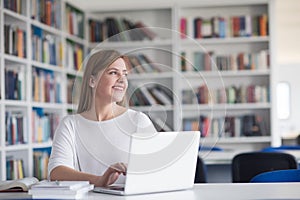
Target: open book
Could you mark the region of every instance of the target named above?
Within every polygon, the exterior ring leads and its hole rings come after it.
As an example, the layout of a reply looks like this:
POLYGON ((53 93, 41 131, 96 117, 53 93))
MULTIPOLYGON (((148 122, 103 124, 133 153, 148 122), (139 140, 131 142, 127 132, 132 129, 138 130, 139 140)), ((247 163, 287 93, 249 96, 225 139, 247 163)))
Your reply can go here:
POLYGON ((33 177, 26 177, 26 178, 14 180, 0 181, 0 190, 1 192, 12 191, 28 191, 31 187, 33 185, 39 182, 39 180, 37 178, 33 177))

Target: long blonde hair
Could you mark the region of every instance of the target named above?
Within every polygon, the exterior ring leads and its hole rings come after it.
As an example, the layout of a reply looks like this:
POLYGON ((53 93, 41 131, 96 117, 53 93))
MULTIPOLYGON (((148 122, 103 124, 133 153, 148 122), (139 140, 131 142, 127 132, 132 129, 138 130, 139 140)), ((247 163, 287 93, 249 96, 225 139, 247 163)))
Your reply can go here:
POLYGON ((123 58, 126 64, 127 64, 126 60, 127 60, 125 56, 121 55, 121 53, 115 50, 99 50, 90 55, 85 65, 85 70, 83 75, 80 96, 78 106, 77 113, 82 113, 82 112, 90 110, 92 106, 93 98, 93 88, 89 86, 91 76, 97 77, 99 73, 108 67, 119 58, 123 58))

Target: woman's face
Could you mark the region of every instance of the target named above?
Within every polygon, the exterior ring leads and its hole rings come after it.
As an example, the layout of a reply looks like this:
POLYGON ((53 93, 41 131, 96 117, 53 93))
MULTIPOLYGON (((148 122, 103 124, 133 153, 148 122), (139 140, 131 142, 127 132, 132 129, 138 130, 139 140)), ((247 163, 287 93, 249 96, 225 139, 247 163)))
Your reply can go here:
POLYGON ((123 59, 119 58, 114 62, 101 73, 100 74, 99 80, 96 91, 96 99, 97 101, 110 103, 115 102, 121 102, 126 92, 128 86, 127 75, 127 70, 126 65, 123 59))

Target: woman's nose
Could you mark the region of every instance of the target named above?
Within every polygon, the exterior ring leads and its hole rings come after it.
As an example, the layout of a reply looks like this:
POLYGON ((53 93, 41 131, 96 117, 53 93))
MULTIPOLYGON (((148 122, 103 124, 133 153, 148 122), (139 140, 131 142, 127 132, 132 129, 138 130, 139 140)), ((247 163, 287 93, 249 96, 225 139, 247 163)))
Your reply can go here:
POLYGON ((126 79, 126 75, 125 74, 121 74, 120 76, 119 74, 119 78, 118 81, 122 82, 126 79))

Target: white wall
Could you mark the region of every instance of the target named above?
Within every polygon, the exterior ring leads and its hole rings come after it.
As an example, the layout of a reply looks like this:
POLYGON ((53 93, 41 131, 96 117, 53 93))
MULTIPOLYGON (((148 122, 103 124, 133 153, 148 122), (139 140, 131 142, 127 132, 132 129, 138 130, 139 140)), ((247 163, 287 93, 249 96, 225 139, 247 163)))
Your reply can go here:
MULTIPOLYGON (((277 95, 275 90, 277 82, 284 81, 290 84, 291 97, 290 101, 291 105, 291 113, 289 119, 280 120, 276 118, 277 112, 276 107, 274 110, 274 116, 273 131, 275 135, 296 136, 300 131, 300 77, 299 79, 300 71, 300 4, 300 0, 276 0, 274 17, 275 17, 273 28, 274 34, 273 40, 275 53, 275 58, 273 58, 274 63, 273 80, 273 98, 277 95)), ((276 106, 276 99, 274 99, 273 106, 276 106)))
POLYGON ((276 23, 275 27, 276 35, 277 59, 277 63, 281 64, 294 63, 300 63, 300 0, 277 0, 276 5, 275 11, 276 17, 276 23))

